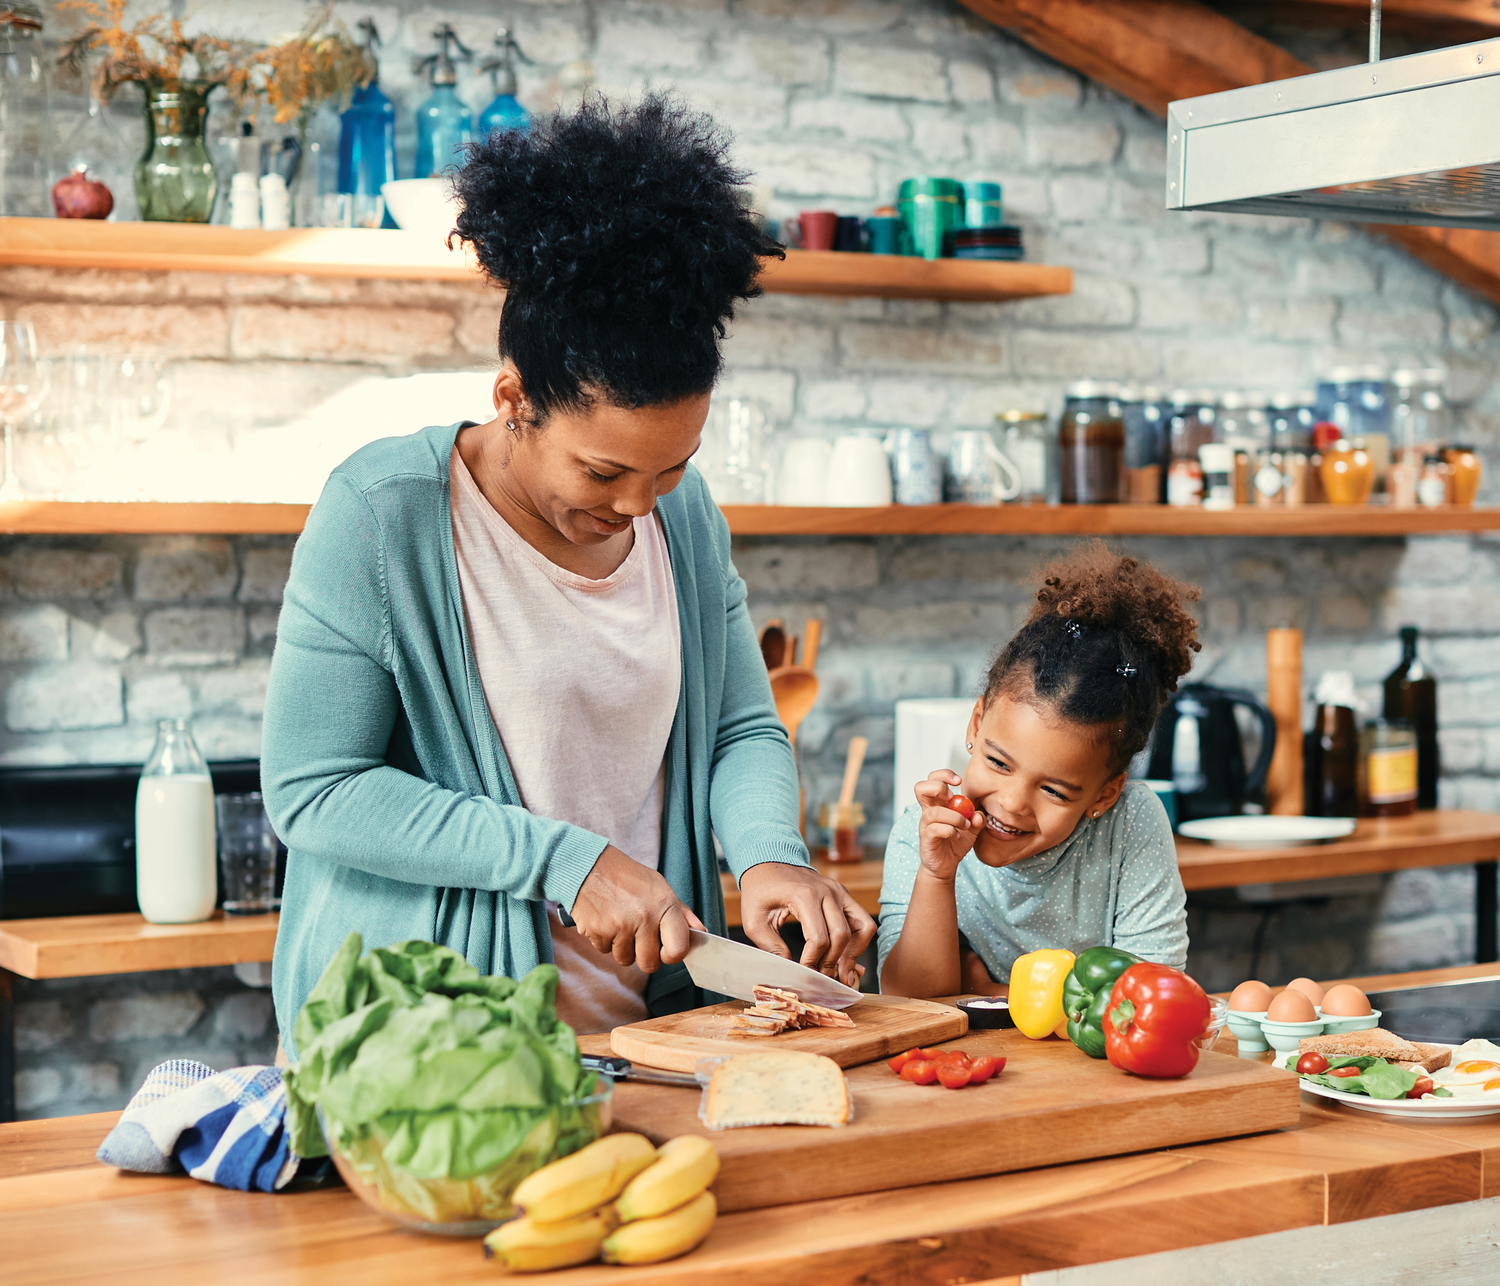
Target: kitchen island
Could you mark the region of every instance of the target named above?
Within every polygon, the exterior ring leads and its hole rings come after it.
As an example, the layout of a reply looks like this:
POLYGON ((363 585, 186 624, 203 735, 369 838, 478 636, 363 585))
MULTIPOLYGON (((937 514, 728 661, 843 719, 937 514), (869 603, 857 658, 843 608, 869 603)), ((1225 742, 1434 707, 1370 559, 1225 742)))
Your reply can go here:
MULTIPOLYGON (((1317 1103, 1304 1094, 1298 1125, 1277 1132, 1001 1175, 725 1214, 704 1246, 682 1260, 635 1269, 589 1266, 545 1277, 566 1286, 638 1282, 866 1284, 982 1282, 1301 1229, 1313 1230, 1319 1252, 1384 1236, 1409 1249, 1412 1264, 1432 1253, 1411 1214, 1500 1196, 1500 1117, 1411 1125, 1317 1103), (1354 1235, 1337 1225, 1401 1215, 1408 1223, 1367 1225, 1354 1235)), ((109 1280, 124 1283, 358 1282, 365 1286, 426 1281, 489 1282, 502 1275, 471 1240, 451 1241, 403 1232, 340 1189, 271 1196, 226 1191, 183 1177, 132 1176, 98 1164, 92 1155, 116 1113, 0 1125, 0 1259, 7 1284, 109 1280)), ((1370 990, 1500 974, 1500 964, 1358 980, 1370 990)), ((1280 1244, 1272 1240, 1222 1253, 1255 1257, 1280 1244)), ((1462 1212, 1442 1211, 1444 1237, 1462 1212)), ((1490 1206, 1474 1206, 1474 1220, 1493 1219, 1490 1206)))

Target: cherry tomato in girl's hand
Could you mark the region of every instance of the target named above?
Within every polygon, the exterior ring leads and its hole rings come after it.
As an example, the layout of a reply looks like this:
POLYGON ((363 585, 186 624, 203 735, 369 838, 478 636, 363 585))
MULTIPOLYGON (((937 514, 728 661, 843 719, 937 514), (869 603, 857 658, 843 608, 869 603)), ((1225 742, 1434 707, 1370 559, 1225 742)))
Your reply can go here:
POLYGON ((1006 1063, 1006 1058, 1001 1056, 982 1055, 972 1060, 970 1069, 969 1084, 980 1084, 1002 1071, 1006 1063))
POLYGON ((1429 1077, 1420 1077, 1416 1082, 1413 1087, 1405 1096, 1409 1099, 1420 1099, 1426 1094, 1434 1092, 1434 1081, 1429 1077))
POLYGON ((1321 1074, 1327 1071, 1329 1066, 1327 1058, 1320 1053, 1312 1051, 1302 1054, 1296 1063, 1295 1067, 1297 1074, 1321 1074))
POLYGON ((964 795, 953 795, 948 801, 948 807, 962 815, 967 820, 972 820, 976 812, 976 805, 964 795))
POLYGON ((932 1084, 937 1080, 938 1072, 938 1064, 930 1060, 922 1059, 913 1059, 905 1064, 900 1071, 901 1078, 914 1084, 925 1085, 932 1084))

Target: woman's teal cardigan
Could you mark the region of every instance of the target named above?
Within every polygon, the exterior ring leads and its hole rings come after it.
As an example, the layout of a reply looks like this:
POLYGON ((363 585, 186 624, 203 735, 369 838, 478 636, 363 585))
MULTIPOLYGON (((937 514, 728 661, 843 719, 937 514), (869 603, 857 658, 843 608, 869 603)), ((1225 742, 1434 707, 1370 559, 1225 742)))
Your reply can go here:
MULTIPOLYGON (((480 970, 518 978, 551 954, 544 899, 569 908, 608 840, 570 824, 534 815, 522 807, 498 732, 488 710, 465 624, 450 519, 449 462, 459 424, 370 443, 333 471, 297 545, 278 626, 264 721, 262 781, 268 812, 290 852, 272 976, 281 1041, 295 1058, 291 1027, 305 998, 345 935, 358 929, 367 948, 415 938, 455 948, 480 970)), ((746 605, 746 588, 732 565, 728 530, 701 477, 692 469, 658 505, 673 565, 681 632, 682 689, 670 739, 660 869, 678 896, 717 934, 726 928, 713 836, 716 831, 736 879, 758 862, 809 864, 796 823, 799 787, 790 744, 776 713, 746 605)), ((680 965, 659 969, 646 991, 652 1013, 672 1012, 704 1002, 680 965)), ((586 748, 599 757, 633 754, 628 742, 586 748)), ((568 709, 558 709, 557 736, 572 736, 568 709)))

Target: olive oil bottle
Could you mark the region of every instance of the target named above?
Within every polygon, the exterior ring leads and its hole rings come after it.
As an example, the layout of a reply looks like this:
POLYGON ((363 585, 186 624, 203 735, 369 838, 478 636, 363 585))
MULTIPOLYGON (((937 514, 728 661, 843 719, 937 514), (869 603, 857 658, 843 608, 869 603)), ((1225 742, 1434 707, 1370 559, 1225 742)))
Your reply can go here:
POLYGON ((1384 719, 1407 721, 1416 730, 1418 763, 1417 796, 1416 805, 1419 810, 1437 808, 1437 786, 1440 770, 1437 737, 1436 681, 1417 653, 1418 627, 1404 625, 1400 630, 1403 653, 1401 661, 1384 682, 1384 719))

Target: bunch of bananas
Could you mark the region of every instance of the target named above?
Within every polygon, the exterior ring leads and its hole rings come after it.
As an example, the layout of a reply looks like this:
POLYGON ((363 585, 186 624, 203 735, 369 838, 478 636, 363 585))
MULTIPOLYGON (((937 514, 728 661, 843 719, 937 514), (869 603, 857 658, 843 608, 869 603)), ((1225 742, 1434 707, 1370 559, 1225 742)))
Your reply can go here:
POLYGON ((713 1226, 718 1208, 708 1188, 717 1175, 720 1160, 712 1144, 702 1136, 686 1135, 670 1140, 657 1150, 642 1134, 612 1134, 533 1173, 516 1188, 513 1200, 521 1214, 485 1237, 485 1252, 513 1272, 536 1272, 582 1264, 598 1258, 613 1264, 648 1264, 680 1256, 701 1244, 713 1226))

